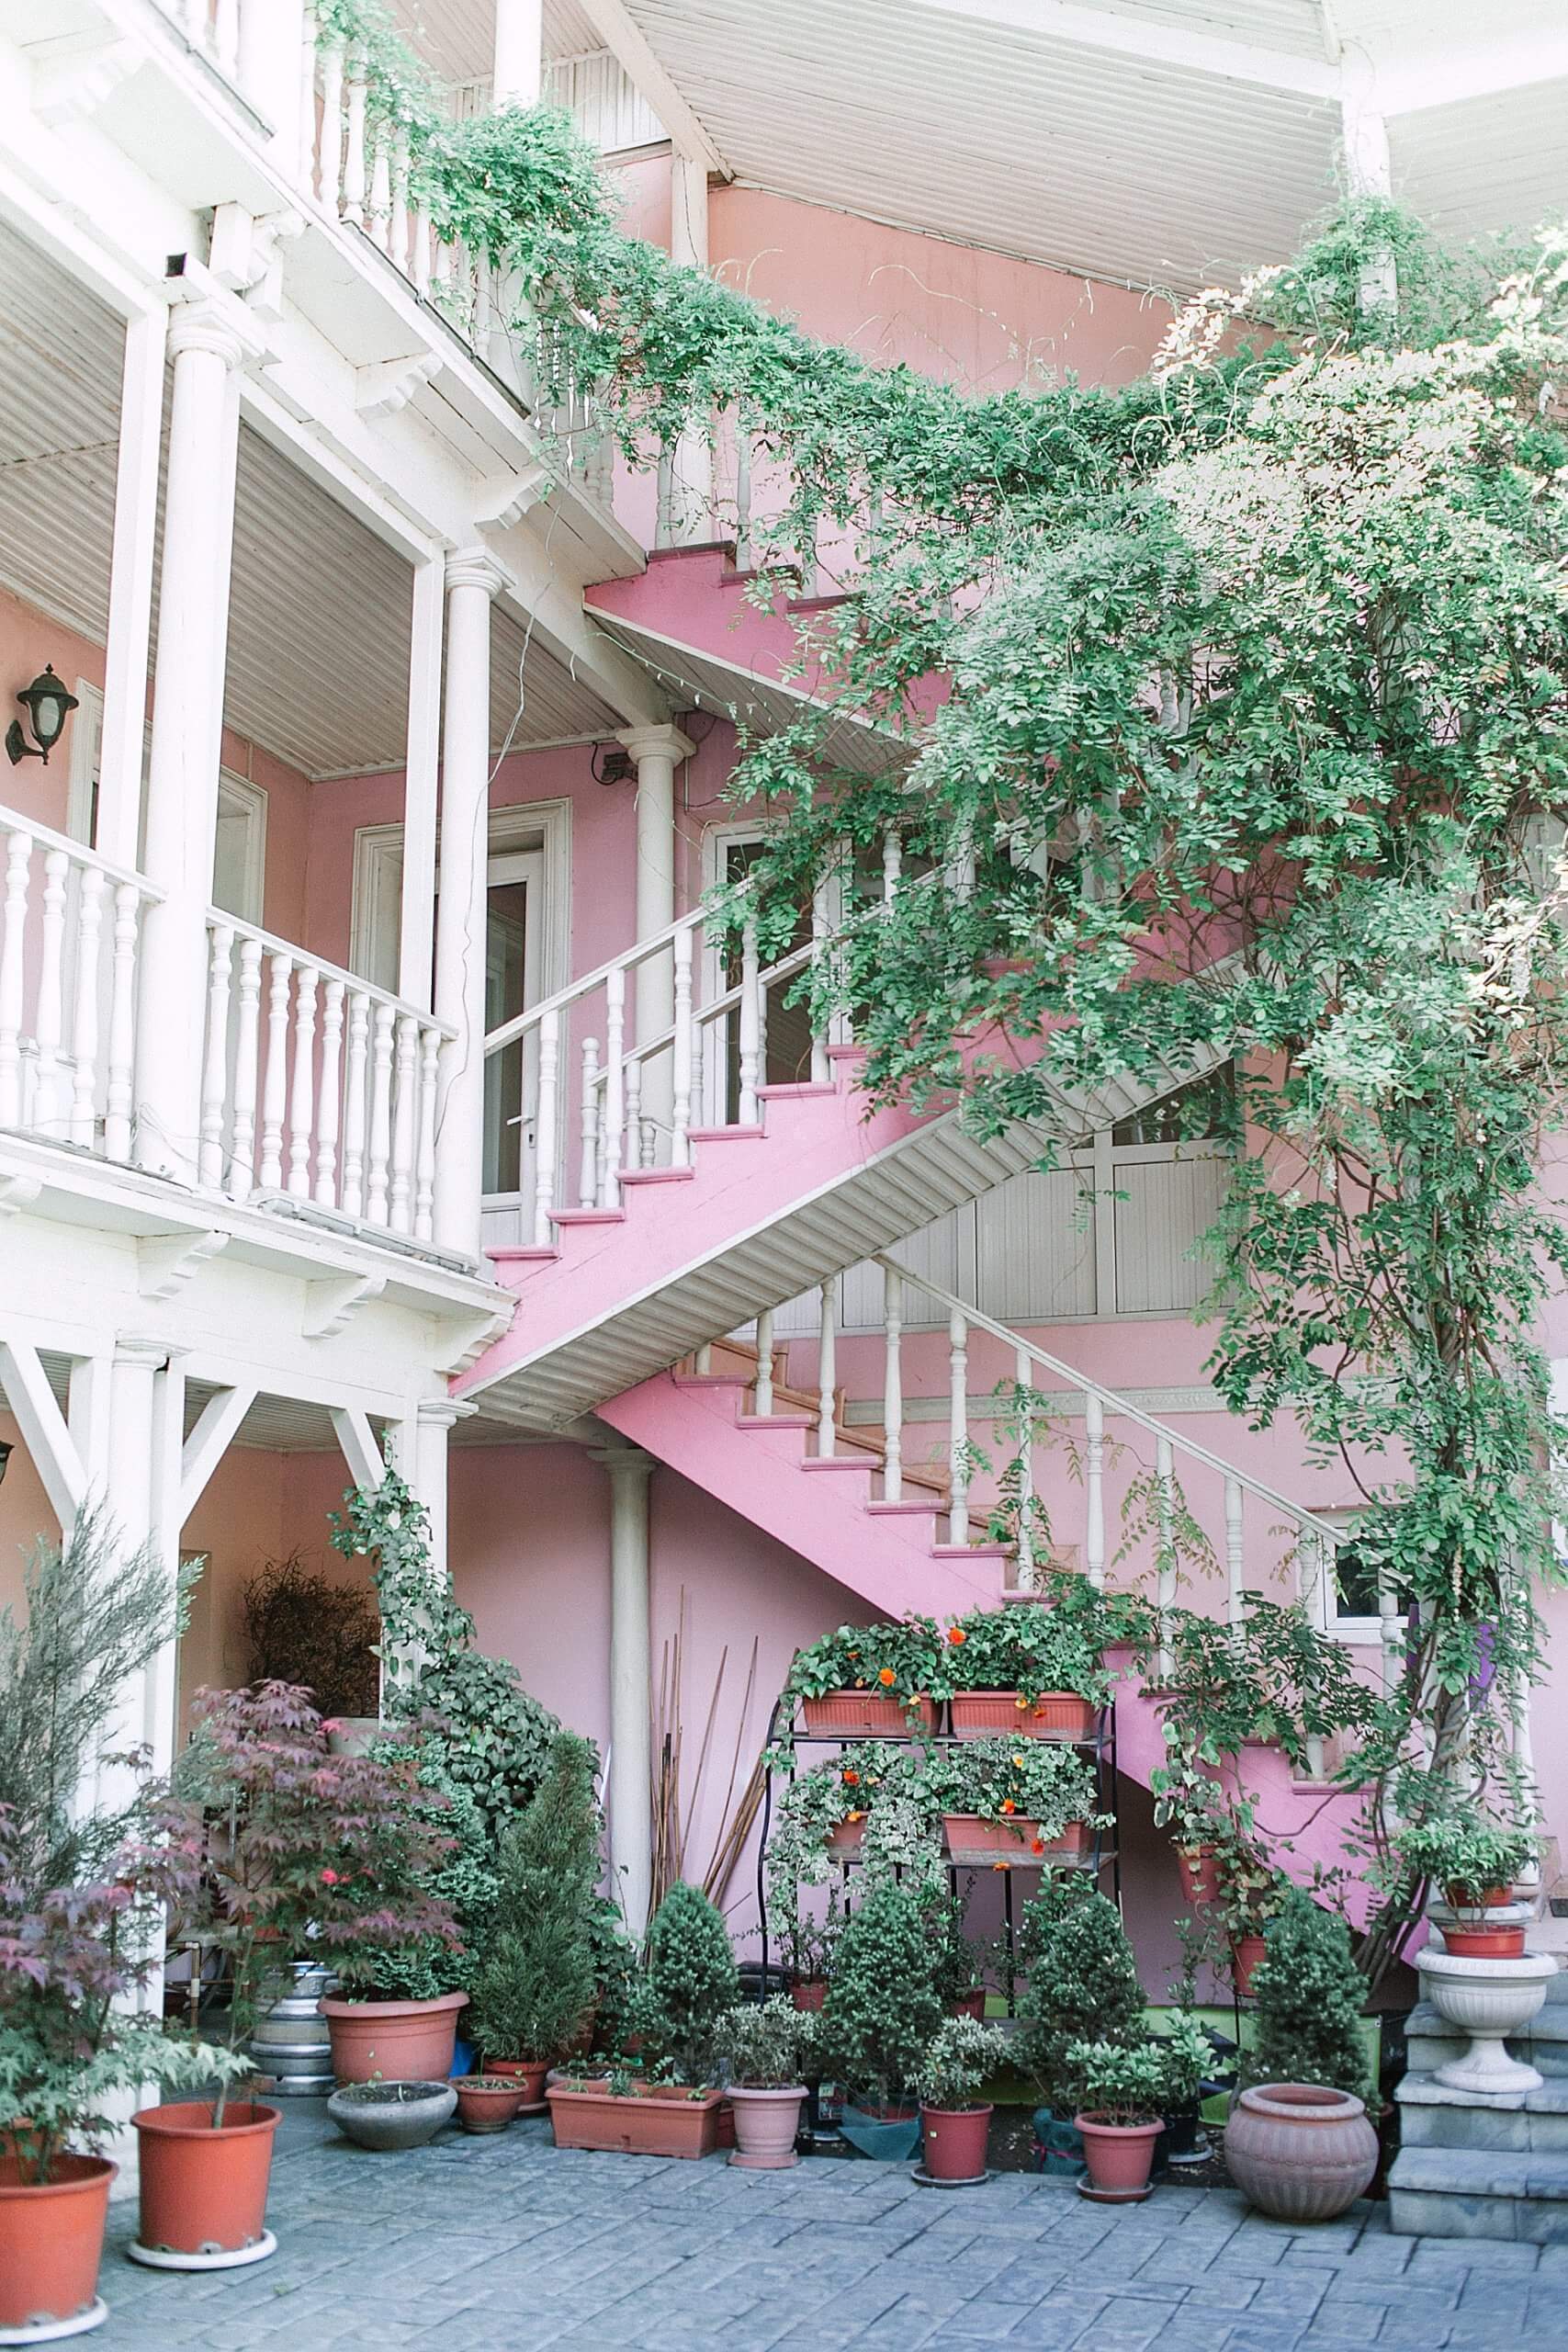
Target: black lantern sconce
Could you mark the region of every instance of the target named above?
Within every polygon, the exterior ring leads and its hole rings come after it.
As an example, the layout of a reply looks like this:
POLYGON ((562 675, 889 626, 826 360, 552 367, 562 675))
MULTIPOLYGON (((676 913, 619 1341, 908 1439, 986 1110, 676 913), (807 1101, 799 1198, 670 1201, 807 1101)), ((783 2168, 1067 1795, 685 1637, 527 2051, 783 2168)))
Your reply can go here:
POLYGON ((6 751, 12 764, 18 764, 24 757, 39 756, 47 765, 50 752, 59 740, 67 716, 78 707, 78 698, 69 693, 51 667, 46 664, 46 670, 15 697, 28 708, 34 741, 30 744, 26 741, 21 721, 13 719, 5 738, 6 751))

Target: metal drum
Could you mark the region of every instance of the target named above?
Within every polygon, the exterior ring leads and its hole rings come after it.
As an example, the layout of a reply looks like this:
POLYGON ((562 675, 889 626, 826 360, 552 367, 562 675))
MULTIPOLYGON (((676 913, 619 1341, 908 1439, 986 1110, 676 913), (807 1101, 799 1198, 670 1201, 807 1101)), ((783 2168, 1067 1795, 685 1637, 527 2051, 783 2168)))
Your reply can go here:
POLYGON ((328 2025, 320 2009, 321 1996, 333 1987, 331 1972, 316 1963, 297 1962, 273 1980, 283 1987, 281 1995, 260 2018, 251 2041, 251 2054, 258 2070, 273 2078, 276 2097, 325 2096, 335 2088, 328 2025))

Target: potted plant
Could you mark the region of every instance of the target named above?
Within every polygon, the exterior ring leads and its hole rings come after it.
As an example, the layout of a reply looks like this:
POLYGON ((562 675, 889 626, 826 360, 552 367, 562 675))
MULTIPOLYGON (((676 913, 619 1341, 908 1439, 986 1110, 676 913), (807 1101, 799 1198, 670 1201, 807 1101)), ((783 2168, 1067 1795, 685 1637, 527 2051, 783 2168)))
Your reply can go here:
POLYGON ((912 1617, 907 1620, 863 1626, 840 1626, 796 1653, 784 1686, 784 1698, 799 1701, 807 1732, 813 1736, 833 1738, 892 1737, 936 1731, 937 1707, 931 1690, 938 1672, 941 1645, 936 1623, 929 1618, 912 1617))
POLYGON ((1097 2201, 1118 2203, 1141 2201, 1147 2197, 1155 2147, 1162 2130, 1168 2075, 1157 2046, 1146 2041, 1126 2044, 1100 2040, 1074 2041, 1066 2053, 1080 2106, 1073 2120, 1083 2140, 1089 2179, 1079 2183, 1079 2193, 1097 2201))
POLYGON ((593 1788, 595 1759, 591 1744, 570 1733, 557 1735, 541 1786, 504 1838, 499 1867, 500 1891, 475 1971, 468 2029, 489 2076, 514 2078, 520 2094, 512 2112, 543 2113, 545 2075, 578 2041, 596 1992, 594 1955, 590 1928, 599 1872, 599 1825, 593 1788))
POLYGON ((728 2094, 735 2117, 736 2147, 728 2163, 745 2169, 791 2168, 798 2160, 795 2148, 801 2107, 807 2091, 802 2075, 810 2069, 818 2030, 816 2018, 776 1996, 758 2005, 743 2004, 728 2010, 718 2022, 715 2048, 728 2077, 728 2094))
POLYGON ((1365 1987, 1343 1922, 1292 1887, 1268 1929, 1265 1958, 1252 1979, 1258 2014, 1253 2045, 1245 2057, 1247 2081, 1225 2128, 1225 2162, 1235 2182, 1260 2211, 1293 2223, 1336 2219, 1371 2182, 1378 2160, 1377 2134, 1364 2109, 1371 2075, 1361 2020, 1365 1987))
POLYGON ((1219 1849, 1225 1837, 1226 1811, 1223 1792, 1213 1775, 1180 1759, 1168 1766, 1156 1768, 1150 1778, 1156 1826, 1171 1828, 1183 1893, 1190 1907, 1203 1910, 1216 1904, 1220 1896, 1219 1849))
POLYGON ((929 1758, 925 1779, 933 1809, 942 1814, 948 1855, 956 1863, 994 1863, 998 1860, 1039 1864, 1049 1858, 1089 1852, 1095 1830, 1108 1818, 1094 1814, 1095 1780, 1088 1760, 1068 1745, 987 1738, 965 1741, 929 1758))
POLYGON ((1116 1905, 1095 1889, 1086 1875, 1064 1871, 1048 1877, 1021 1917, 1019 1941, 1024 1981, 1017 2006, 1021 2029, 1016 2055, 1040 2085, 1050 2119, 1070 2128, 1076 2086, 1067 2060, 1068 2048, 1077 2041, 1098 2040, 1130 2045, 1142 2034, 1145 2005, 1131 1944, 1116 1905))
POLYGON ((950 2017, 938 2028, 915 2067, 912 2086, 919 2101, 924 2171, 929 2179, 954 2183, 974 2183, 985 2180, 987 2135, 994 2107, 979 2096, 1005 2056, 1005 2041, 997 2030, 967 2017, 950 2017))
POLYGON ((559 2075, 546 2089, 556 2145, 694 2158, 710 2154, 717 2143, 722 2093, 714 2086, 714 2038, 720 2018, 739 2003, 739 1983, 729 1939, 716 1906, 698 1889, 679 1882, 670 1888, 648 1930, 644 1972, 628 2016, 629 2040, 637 2043, 635 2066, 626 2058, 601 2075, 559 2075))
POLYGON ((919 2132, 918 2109, 909 2094, 914 2072, 944 2015, 938 1980, 941 1953, 931 1931, 927 1889, 876 1878, 841 1931, 823 2011, 824 2061, 847 2089, 843 2130, 862 2152, 900 2160, 911 2154, 919 2132))
POLYGON ((1440 1923, 1445 1948, 1457 1958, 1517 1958, 1523 1954, 1525 1931, 1522 1921, 1487 1921, 1484 1914, 1511 1903, 1514 1882, 1537 1857, 1540 1842, 1532 1833, 1477 1818, 1440 1815, 1402 1830, 1397 1844, 1406 1869, 1438 1884, 1450 1909, 1461 1917, 1440 1923))
POLYGON ((786 1892, 769 1883, 768 1927, 787 1981, 791 2004, 801 2012, 819 2013, 825 1998, 836 1945, 845 1921, 836 1887, 829 1886, 825 1909, 818 1915, 801 1917, 795 1904, 793 1882, 786 1892))
POLYGON ((1111 1683, 1088 1625, 1075 1612, 1033 1602, 970 1611, 946 1627, 939 1673, 939 1690, 949 1698, 951 1728, 958 1739, 987 1736, 1087 1739, 1093 1734, 1096 1716, 1109 1700, 1111 1683))
POLYGON ((1172 2012, 1168 2023, 1161 2029, 1156 2046, 1165 2071, 1162 2108, 1166 2124, 1165 2161, 1177 2164, 1195 2161, 1201 2086, 1216 2064, 1215 2052, 1206 2030, 1189 2007, 1181 2007, 1172 2012))

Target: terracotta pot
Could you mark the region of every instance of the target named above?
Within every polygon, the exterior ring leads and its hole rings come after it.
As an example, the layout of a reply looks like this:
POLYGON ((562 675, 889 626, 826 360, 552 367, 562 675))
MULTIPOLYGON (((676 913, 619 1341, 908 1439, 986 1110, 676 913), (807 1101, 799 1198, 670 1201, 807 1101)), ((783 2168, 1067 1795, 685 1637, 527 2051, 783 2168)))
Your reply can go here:
POLYGON ((716 2145, 722 2152, 733 2151, 737 2144, 735 2115, 729 2094, 722 2095, 716 2120, 716 2145))
POLYGON ((556 2146, 560 2147, 696 2159, 713 2153, 717 2146, 718 2113, 723 2096, 716 2091, 692 2098, 674 2092, 638 2092, 617 2096, 604 2086, 551 2084, 547 2092, 556 2146))
POLYGON ((833 1738, 902 1737, 913 1733, 934 1734, 938 1718, 935 1702, 923 1698, 908 1711, 897 1697, 870 1689, 840 1690, 801 1702, 806 1730, 810 1736, 833 1738))
POLYGON ((1516 1959, 1523 1956, 1525 1950, 1525 1929, 1523 1926, 1461 1926, 1456 1923, 1445 1926, 1441 1930, 1445 1951, 1456 1957, 1481 1959, 1516 1959))
POLYGON ((1044 1841, 1037 1853, 1034 1847, 1038 1825, 1021 1815, 997 1817, 953 1814, 942 1816, 949 1858, 956 1863, 987 1863, 1002 1858, 1022 1866, 1042 1867, 1049 1859, 1089 1852, 1091 1835, 1087 1822, 1073 1823, 1060 1837, 1044 1841))
POLYGON ((1292 2222, 1325 2222, 1342 2213, 1371 2184, 1378 2165, 1379 2141, 1360 2099, 1329 2088, 1287 2084, 1258 2086, 1242 2092, 1226 2124, 1224 2145, 1226 2166, 1237 2188, 1264 2213, 1292 2222))
POLYGON ((1510 1903, 1512 1891, 1509 1886, 1493 1886, 1481 1890, 1474 1890, 1457 1883, 1445 1885, 1446 1900, 1455 1909, 1483 1909, 1501 1907, 1510 1903))
POLYGON ((953 1737, 966 1739, 998 1735, 1075 1741, 1087 1740, 1094 1735, 1095 1711, 1089 1702, 1073 1692, 1046 1692, 1032 1702, 1023 1702, 1015 1690, 977 1690, 954 1693, 951 1702, 951 1722, 953 1737))
POLYGON ((1178 1849, 1178 1865, 1184 1896, 1190 1905, 1195 1907, 1208 1906, 1219 1899, 1220 1886, 1215 1847, 1201 1844, 1197 1849, 1178 1849))
POLYGON ((824 1978, 795 1979, 790 1986, 790 1998, 795 2008, 798 2011, 809 2013, 820 2012, 823 2007, 828 1989, 828 1981, 824 1978))
POLYGON ((186 2267, 179 2257, 190 2258, 191 2267, 226 2267, 221 2257, 260 2259, 256 2248, 272 2252, 265 2220, 275 2136, 282 2110, 270 2105, 229 2100, 220 2129, 212 2128, 213 2102, 195 2099, 143 2109, 130 2119, 139 2135, 140 2206, 136 2255, 173 2257, 153 2267, 186 2267))
POLYGON ((1104 2201, 1140 2201, 1149 2194, 1149 2178, 1156 2144, 1164 2127, 1160 2121, 1133 2125, 1116 2125, 1092 2113, 1075 2115, 1074 2125, 1082 2136, 1090 2191, 1104 2201))
POLYGON ((518 2085, 521 2103, 516 2113, 530 2115, 546 2113, 545 2085, 549 2069, 548 2063, 486 2057, 482 2068, 482 2075, 509 2078, 518 2085))
POLYGON ((1232 1947, 1232 1970, 1233 1981, 1237 1996, 1249 1997, 1253 1973, 1266 1957, 1266 1939, 1261 1934, 1247 1934, 1235 1939, 1232 1947))
POLYGON ((924 2170, 930 2178, 950 2181, 974 2181, 985 2177, 988 2132, 993 2109, 990 2104, 957 2110, 945 2110, 923 2105, 920 2109, 924 2170))
POLYGON ((975 1987, 949 2003, 948 2015, 956 2018, 967 2018, 978 2022, 985 2022, 987 1996, 985 1987, 975 1987))
POLYGON ((758 2088, 732 2085, 728 2097, 734 2114, 735 2151, 728 2159, 734 2166, 750 2169, 778 2169, 793 2167, 798 2161, 795 2147, 801 2107, 806 2096, 805 2086, 758 2088))
POLYGON ((845 1818, 834 1825, 826 1840, 829 1851, 843 1860, 860 1857, 863 1844, 865 1819, 863 1815, 855 1819, 845 1818))
POLYGON ((456 2094, 457 2119, 462 2130, 477 2135, 504 2131, 519 2112, 525 2101, 525 2086, 515 2077, 488 2072, 482 2075, 453 2078, 451 2086, 456 2094))
POLYGON ((457 2016, 469 2001, 467 1993, 455 1992, 426 2000, 355 2000, 328 1996, 321 1999, 321 2012, 328 2019, 334 2075, 339 2085, 375 2081, 442 2080, 450 2075, 454 2061, 457 2016))
POLYGON ((19 2330, 31 2323, 81 2323, 83 2326, 96 2324, 107 2312, 96 2296, 106 2225, 108 2190, 118 2166, 107 2159, 68 2154, 54 2159, 54 2179, 43 2186, 23 2185, 16 2157, 0 2158, 0 2328, 19 2330))

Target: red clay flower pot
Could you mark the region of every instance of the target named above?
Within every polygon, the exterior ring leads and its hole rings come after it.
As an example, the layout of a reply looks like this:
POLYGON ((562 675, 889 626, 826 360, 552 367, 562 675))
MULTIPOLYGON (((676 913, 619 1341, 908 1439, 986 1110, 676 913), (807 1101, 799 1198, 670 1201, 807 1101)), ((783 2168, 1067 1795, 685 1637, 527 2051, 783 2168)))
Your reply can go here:
POLYGON ((1093 1735, 1095 1712, 1090 1703, 1073 1692, 1047 1692, 1029 1703, 1012 1690, 977 1690, 954 1693, 951 1702, 951 1722, 953 1737, 965 1739, 999 1735, 1077 1741, 1089 1739, 1093 1735))
POLYGON ((809 2013, 820 2012, 823 2007, 828 1989, 828 1981, 824 1978, 795 1979, 790 1986, 790 1997, 794 2007, 798 2011, 809 2013))
POLYGON ((1455 1883, 1450 1883, 1444 1889, 1448 1904, 1454 1909, 1485 1909, 1504 1906, 1511 1901, 1512 1890, 1510 1886, 1492 1886, 1479 1891, 1455 1883))
POLYGON ((374 2081, 446 2080, 452 2073, 457 2016, 468 2002, 468 1993, 455 1992, 425 2000, 355 2000, 324 1996, 320 2007, 329 2025, 334 2075, 340 2085, 374 2081))
POLYGON ((1512 1959, 1524 1957, 1526 1930, 1523 1925, 1506 1926, 1462 1926, 1454 1924, 1446 1926, 1441 1929, 1445 1949, 1453 1957, 1483 1959, 1512 1959))
POLYGON ((53 2162, 54 2179, 42 2186, 23 2185, 17 2158, 0 2158, 0 2328, 19 2329, 32 2323, 66 2323, 95 2312, 109 2188, 118 2167, 108 2160, 82 2155, 62 2155, 53 2162))
POLYGON ((955 2018, 969 2018, 979 2023, 985 2021, 987 1996, 985 1988, 981 1985, 961 1995, 949 2004, 948 2014, 955 2018))
POLYGON ((1164 2126, 1160 2121, 1134 2125, 1117 2125, 1093 2114, 1080 2114, 1072 2119, 1083 2140, 1090 2191, 1102 2201, 1140 2201, 1149 2194, 1149 2177, 1156 2141, 1164 2126))
POLYGON ((1249 1997, 1253 1973, 1266 1957, 1266 1941, 1261 1934, 1247 1934, 1236 1939, 1232 1949, 1232 1974, 1235 1992, 1241 1997, 1249 1997))
POLYGON ((182 2267, 180 2258, 223 2267, 221 2257, 259 2259, 257 2249, 273 2250, 265 2220, 275 2134, 282 2116, 278 2108, 245 2101, 227 2101, 221 2128, 213 2129, 214 2103, 198 2099, 144 2109, 131 2118, 139 2136, 140 2204, 137 2257, 173 2257, 154 2267, 182 2267))
POLYGON ((844 1860, 858 1858, 863 1849, 865 1826, 864 1815, 853 1819, 845 1818, 834 1825, 826 1840, 829 1851, 836 1857, 844 1860))
POLYGON ((979 1865, 1002 1860, 1023 1866, 1042 1867, 1050 1860, 1084 1853, 1089 1850, 1090 1832, 1087 1822, 1073 1823, 1060 1837, 1043 1841, 1036 1851, 1037 1824, 1022 1815, 998 1817, 953 1814, 942 1816, 949 1858, 958 1864, 974 1863, 979 1865))
POLYGON ((923 1698, 907 1711, 897 1696, 870 1690, 844 1690, 801 1701, 806 1730, 811 1736, 835 1738, 903 1737, 913 1731, 930 1735, 937 1728, 937 1709, 934 1702, 923 1698))
POLYGON ((723 2096, 716 2090, 694 2098, 674 2091, 638 2091, 624 2095, 613 2093, 605 2086, 552 2084, 546 2092, 557 2147, 698 2159, 714 2152, 718 2144, 718 2113, 723 2096))
POLYGON ((1219 1898, 1220 1887, 1215 1847, 1202 1844, 1195 1849, 1178 1849, 1178 1864, 1184 1897, 1191 1907, 1204 1907, 1213 1904, 1219 1898))
POLYGON ((509 2078, 518 2086, 521 2103, 515 2112, 524 2116, 546 2113, 545 2085, 549 2069, 548 2063, 527 2060, 487 2058, 483 2062, 482 2075, 509 2078))
POLYGON ((984 2177, 992 2105, 987 2105, 957 2110, 944 2110, 922 2105, 920 2110, 924 2170, 931 2179, 971 2182, 984 2177))
POLYGON ((464 2131, 477 2135, 503 2132, 519 2112, 525 2100, 525 2084, 514 2076, 488 2073, 480 2075, 454 2078, 451 2086, 457 2096, 458 2122, 464 2131))
POLYGON ((731 2085, 728 2100, 733 2111, 735 2153, 728 2157, 731 2164, 745 2169, 777 2169, 792 2167, 798 2162, 795 2143, 799 2126, 800 2109, 806 2095, 805 2087, 750 2087, 731 2085))

